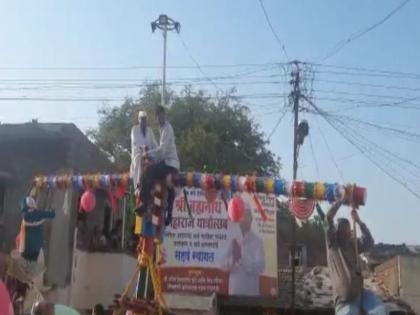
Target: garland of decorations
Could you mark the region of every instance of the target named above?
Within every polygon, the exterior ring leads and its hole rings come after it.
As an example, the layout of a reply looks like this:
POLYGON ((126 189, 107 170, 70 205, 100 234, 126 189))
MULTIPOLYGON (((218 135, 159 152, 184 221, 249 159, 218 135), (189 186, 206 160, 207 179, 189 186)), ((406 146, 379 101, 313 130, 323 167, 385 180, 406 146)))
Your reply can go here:
MULTIPOLYGON (((193 172, 181 172, 171 178, 172 184, 178 187, 200 188, 204 190, 222 190, 230 192, 240 192, 263 193, 311 199, 320 201, 325 200, 331 202, 335 201, 345 194, 348 195, 347 186, 334 183, 308 182, 302 181, 287 181, 282 179, 265 177, 212 174, 193 172)), ((127 172, 122 174, 100 174, 78 175, 40 176, 36 177, 34 181, 35 187, 39 189, 49 188, 60 189, 72 188, 75 189, 96 189, 127 188, 132 184, 132 180, 127 172)), ((357 206, 364 205, 366 201, 367 193, 365 188, 354 185, 351 188, 351 195, 345 199, 357 206)))

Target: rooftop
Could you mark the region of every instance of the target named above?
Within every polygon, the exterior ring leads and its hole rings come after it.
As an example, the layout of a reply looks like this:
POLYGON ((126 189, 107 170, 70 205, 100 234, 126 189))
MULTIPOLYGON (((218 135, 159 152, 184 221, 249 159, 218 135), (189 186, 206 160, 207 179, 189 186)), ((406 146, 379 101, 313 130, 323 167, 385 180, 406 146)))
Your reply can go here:
POLYGON ((11 176, 33 177, 35 175, 44 173, 53 174, 65 170, 69 172, 82 173, 105 172, 113 170, 112 164, 102 152, 72 123, 47 123, 29 122, 31 123, 13 124, 0 124, 0 144, 2 149, 0 152, 0 172, 4 172, 11 176))

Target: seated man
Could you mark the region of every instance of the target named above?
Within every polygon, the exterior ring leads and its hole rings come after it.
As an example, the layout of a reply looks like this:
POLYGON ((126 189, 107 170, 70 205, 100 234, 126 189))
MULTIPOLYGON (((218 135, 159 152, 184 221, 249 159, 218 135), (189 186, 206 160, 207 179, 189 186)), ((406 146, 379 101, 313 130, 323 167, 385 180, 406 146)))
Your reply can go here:
MULTIPOLYGON (((164 180, 168 174, 179 171, 180 164, 177 152, 174 133, 173 129, 166 117, 165 107, 159 106, 156 109, 156 114, 160 127, 160 138, 159 145, 155 148, 147 151, 145 155, 152 160, 153 164, 146 169, 142 182, 140 195, 142 202, 142 204, 139 208, 135 210, 138 215, 142 215, 148 208, 151 200, 151 192, 155 180, 164 180)), ((170 214, 175 194, 173 189, 168 189, 168 213, 167 222, 170 221, 170 214)))
POLYGON ((139 124, 134 126, 131 131, 131 159, 130 174, 133 179, 134 187, 137 188, 140 182, 141 172, 141 164, 143 155, 145 151, 150 150, 156 148, 157 144, 152 129, 148 126, 147 119, 147 115, 145 111, 139 111, 138 116, 138 120, 139 124))

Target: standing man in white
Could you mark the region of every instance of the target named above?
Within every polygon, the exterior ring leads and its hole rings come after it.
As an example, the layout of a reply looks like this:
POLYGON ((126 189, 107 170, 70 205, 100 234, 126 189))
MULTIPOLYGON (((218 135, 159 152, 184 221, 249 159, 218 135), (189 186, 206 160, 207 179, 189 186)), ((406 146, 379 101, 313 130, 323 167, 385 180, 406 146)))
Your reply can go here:
POLYGON ((134 187, 137 188, 140 183, 141 171, 141 164, 143 155, 146 151, 151 150, 157 147, 157 143, 153 132, 147 123, 147 116, 146 111, 141 110, 138 114, 138 122, 140 123, 132 127, 131 134, 131 158, 130 175, 133 179, 134 187))

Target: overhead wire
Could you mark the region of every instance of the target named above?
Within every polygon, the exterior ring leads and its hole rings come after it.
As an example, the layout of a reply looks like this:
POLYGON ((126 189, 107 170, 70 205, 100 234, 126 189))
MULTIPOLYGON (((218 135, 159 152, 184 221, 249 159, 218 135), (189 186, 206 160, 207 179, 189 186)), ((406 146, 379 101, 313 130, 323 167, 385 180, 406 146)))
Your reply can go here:
POLYGON ((352 106, 345 108, 339 110, 341 111, 345 111, 353 109, 362 108, 375 108, 379 107, 382 108, 401 109, 405 109, 420 110, 419 104, 406 104, 411 101, 420 100, 420 95, 412 98, 407 101, 401 101, 388 103, 368 102, 362 99, 347 98, 343 98, 335 97, 337 98, 321 97, 317 97, 313 99, 319 100, 336 102, 353 104, 352 106))
POLYGON ((380 170, 415 196, 420 199, 420 195, 413 189, 404 181, 399 178, 380 164, 373 158, 369 154, 368 150, 364 147, 356 142, 349 134, 348 132, 344 131, 335 125, 331 118, 327 115, 312 102, 310 104, 329 125, 334 129, 342 136, 360 152, 372 163, 380 170))
POLYGON ((349 125, 349 120, 338 116, 330 115, 329 114, 324 112, 323 114, 338 122, 343 125, 346 129, 350 130, 363 141, 364 141, 372 148, 374 148, 390 156, 399 160, 400 161, 404 162, 417 169, 420 170, 420 165, 412 161, 402 157, 395 153, 389 150, 379 146, 378 144, 362 135, 359 130, 361 129, 359 127, 356 131, 356 129, 349 125))
POLYGON ((404 91, 411 91, 415 92, 416 91, 420 91, 420 88, 415 88, 400 86, 390 85, 380 84, 376 84, 359 82, 351 81, 335 80, 321 79, 316 80, 319 82, 331 83, 335 84, 352 86, 367 87, 386 89, 388 89, 386 90, 392 89, 404 91))
POLYGON ((73 98, 69 98, 51 97, 50 98, 46 97, 0 97, 0 101, 33 101, 54 102, 120 102, 125 100, 128 98, 76 98, 78 97, 73 98))
POLYGON ((197 61, 193 56, 188 46, 179 32, 178 33, 178 38, 179 38, 182 45, 187 53, 187 54, 191 60, 195 65, 198 70, 203 76, 203 77, 207 79, 209 83, 211 83, 216 89, 217 90, 221 90, 215 82, 210 78, 209 78, 200 65, 197 61))
POLYGON ((337 118, 335 119, 340 119, 340 120, 349 122, 350 121, 377 129, 381 131, 387 131, 401 135, 419 140, 420 140, 420 134, 418 133, 413 132, 396 128, 388 126, 386 126, 366 121, 353 117, 346 115, 334 115, 326 113, 324 114, 337 118))
MULTIPOLYGON (((52 71, 70 71, 93 70, 104 71, 127 70, 160 69, 163 67, 160 65, 132 65, 130 66, 0 66, 0 70, 8 71, 13 70, 19 70, 26 71, 30 70, 37 71, 41 71, 45 70, 52 71)), ((200 67, 203 68, 229 68, 252 67, 262 67, 271 66, 275 64, 280 64, 285 62, 270 62, 268 63, 245 63, 223 64, 201 64, 200 67)), ((197 66, 185 65, 166 65, 167 69, 193 69, 197 66)))
POLYGON ((317 120, 315 119, 318 129, 323 139, 328 151, 332 161, 334 165, 341 180, 344 182, 344 177, 342 172, 339 167, 337 162, 336 159, 335 159, 331 149, 325 136, 321 129, 321 128, 317 120))
POLYGON ((351 70, 351 72, 357 73, 376 73, 388 75, 397 75, 407 77, 420 77, 420 73, 408 72, 397 71, 387 70, 377 69, 362 67, 336 65, 310 62, 308 63, 315 67, 331 68, 347 70, 351 70))
POLYGON ((279 126, 281 122, 285 116, 287 112, 287 109, 283 109, 283 110, 275 125, 271 131, 267 139, 269 141, 274 134, 277 129, 279 126))
POLYGON ((310 147, 314 162, 315 166, 316 174, 317 178, 320 178, 320 173, 319 169, 318 162, 313 145, 312 136, 313 135, 309 134, 310 147))
POLYGON ((280 46, 284 55, 285 55, 287 61, 288 60, 289 62, 290 59, 287 52, 285 45, 278 35, 273 26, 267 12, 263 2, 263 0, 259 0, 260 6, 262 10, 266 20, 267 24, 269 27, 271 31, 271 32, 276 40, 276 41, 280 46))
MULTIPOLYGON (((28 71, 26 70, 41 71, 45 70, 52 71, 73 71, 92 70, 105 71, 126 70, 161 69, 160 65, 134 65, 130 66, 0 66, 0 71, 28 71)), ((410 78, 420 78, 420 73, 406 72, 386 70, 351 66, 336 65, 311 62, 302 62, 300 63, 305 64, 320 68, 331 68, 349 70, 355 75, 372 74, 379 74, 396 76, 410 78)), ((290 64, 290 62, 268 62, 264 63, 248 63, 226 64, 199 64, 200 68, 218 68, 223 69, 251 67, 258 68, 266 68, 281 65, 285 66, 290 64)), ((166 65, 167 69, 174 69, 185 70, 197 68, 197 65, 166 65)), ((348 73, 348 71, 342 73, 348 73)))
POLYGON ((412 97, 390 95, 378 94, 364 93, 356 92, 352 92, 336 90, 332 90, 314 89, 315 92, 327 94, 336 94, 343 95, 356 96, 360 96, 372 98, 383 98, 399 100, 403 102, 410 102, 419 98, 420 98, 420 96, 412 97))
POLYGON ((353 41, 359 38, 380 26, 388 20, 405 6, 408 4, 409 0, 405 0, 380 20, 373 24, 352 34, 345 39, 340 41, 323 57, 321 61, 323 62, 335 55, 339 52, 347 45, 353 41))
MULTIPOLYGON (((350 135, 349 137, 348 129, 344 129, 340 131, 339 131, 344 138, 351 143, 359 150, 361 150, 361 152, 366 158, 383 172, 410 192, 418 198, 420 198, 420 195, 413 189, 409 186, 407 182, 403 180, 396 175, 389 171, 392 169, 395 170, 393 167, 388 164, 386 168, 381 165, 378 161, 377 157, 373 157, 369 155, 369 150, 365 147, 362 146, 355 141, 354 140, 350 140, 350 135)), ((334 127, 338 131, 337 127, 335 125, 334 127)), ((395 172, 399 174, 398 170, 393 172, 395 172)))
POLYGON ((348 71, 326 70, 317 70, 318 73, 323 74, 331 74, 341 76, 346 76, 367 77, 384 78, 395 79, 399 79, 416 80, 420 80, 420 76, 416 76, 400 74, 392 74, 369 72, 360 72, 348 71))
POLYGON ((387 160, 397 164, 398 166, 410 175, 416 177, 418 181, 420 178, 420 174, 416 173, 420 170, 420 165, 406 158, 404 158, 393 152, 389 150, 379 146, 379 145, 360 134, 360 132, 350 126, 347 122, 337 119, 336 121, 340 123, 347 130, 351 131, 362 143, 364 142, 370 148, 369 152, 376 152, 383 155, 387 160), (412 169, 409 169, 405 166, 401 164, 404 163, 412 168, 416 169, 417 171, 413 171, 412 169))

